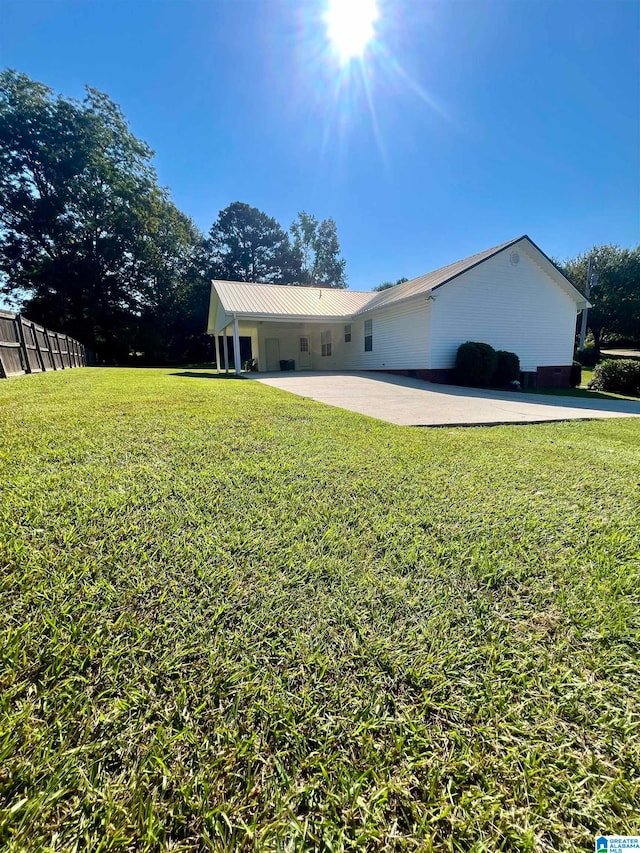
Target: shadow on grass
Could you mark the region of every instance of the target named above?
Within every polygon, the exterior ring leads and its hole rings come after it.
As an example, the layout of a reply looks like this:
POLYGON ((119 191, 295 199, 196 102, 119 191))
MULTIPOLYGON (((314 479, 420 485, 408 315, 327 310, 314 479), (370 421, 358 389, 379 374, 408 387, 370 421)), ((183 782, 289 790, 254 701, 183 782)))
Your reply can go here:
POLYGON ((180 372, 170 374, 171 376, 175 376, 188 378, 211 379, 233 379, 240 378, 235 375, 235 373, 231 373, 227 374, 204 371, 182 371, 180 372))

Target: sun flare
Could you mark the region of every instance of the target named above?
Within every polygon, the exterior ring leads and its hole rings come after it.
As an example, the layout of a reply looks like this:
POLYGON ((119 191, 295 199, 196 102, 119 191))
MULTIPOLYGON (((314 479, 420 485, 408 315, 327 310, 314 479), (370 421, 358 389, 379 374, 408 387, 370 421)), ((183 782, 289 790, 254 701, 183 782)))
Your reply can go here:
POLYGON ((368 44, 375 35, 375 25, 379 15, 377 0, 329 0, 325 18, 329 40, 341 63, 346 64, 351 60, 362 56, 368 44))

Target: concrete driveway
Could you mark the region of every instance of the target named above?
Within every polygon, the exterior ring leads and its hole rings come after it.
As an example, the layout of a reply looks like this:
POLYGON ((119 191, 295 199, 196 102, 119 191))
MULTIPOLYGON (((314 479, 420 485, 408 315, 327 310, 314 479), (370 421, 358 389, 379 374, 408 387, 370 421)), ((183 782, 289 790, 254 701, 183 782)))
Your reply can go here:
POLYGON ((496 392, 438 384, 381 373, 359 372, 285 372, 270 374, 245 374, 250 378, 279 389, 324 403, 400 425, 426 426, 463 425, 487 425, 620 417, 640 417, 640 402, 548 396, 511 392, 496 392))

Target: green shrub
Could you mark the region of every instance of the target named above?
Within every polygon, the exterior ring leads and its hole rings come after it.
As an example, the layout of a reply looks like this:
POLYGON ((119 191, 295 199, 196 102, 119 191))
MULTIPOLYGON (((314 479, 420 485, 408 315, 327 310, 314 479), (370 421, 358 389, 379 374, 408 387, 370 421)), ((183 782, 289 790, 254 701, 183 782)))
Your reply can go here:
POLYGON ((497 366, 492 379, 491 384, 497 386, 505 386, 514 381, 519 380, 520 372, 520 366, 519 357, 514 353, 507 351, 499 350, 496 352, 497 360, 497 366))
POLYGON ((586 345, 583 351, 576 350, 575 355, 575 360, 579 362, 584 367, 593 368, 598 362, 600 356, 598 350, 592 345, 586 345))
POLYGON ((640 396, 640 361, 629 359, 610 359, 602 362, 595 367, 594 373, 588 387, 591 389, 632 396, 640 396))
POLYGON ((572 364, 570 374, 570 386, 573 388, 580 387, 582 380, 582 366, 579 361, 574 361, 572 364))
POLYGON ((457 353, 455 369, 457 382, 463 385, 484 386, 489 384, 495 372, 497 364, 497 353, 489 344, 469 341, 459 346, 457 353))

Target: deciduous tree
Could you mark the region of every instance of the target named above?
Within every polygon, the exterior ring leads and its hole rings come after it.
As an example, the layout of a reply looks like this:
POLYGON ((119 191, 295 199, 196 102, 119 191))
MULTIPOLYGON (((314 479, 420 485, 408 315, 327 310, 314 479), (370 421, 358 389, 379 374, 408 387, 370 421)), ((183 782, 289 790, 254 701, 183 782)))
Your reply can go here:
POLYGON ((345 269, 347 263, 340 255, 340 249, 335 221, 331 218, 320 221, 314 216, 301 211, 289 229, 293 237, 293 248, 299 260, 301 271, 301 283, 320 287, 347 288, 345 269))
POLYGON ((593 307, 588 310, 588 326, 593 336, 595 345, 598 350, 604 340, 614 338, 628 338, 636 341, 640 340, 640 245, 630 250, 610 245, 600 245, 572 259, 567 260, 559 265, 574 284, 584 292, 586 287, 587 270, 589 257, 593 258, 593 269, 598 275, 598 285, 591 290, 590 301, 593 307))
POLYGON ((31 318, 75 336, 107 360, 126 360, 139 345, 142 317, 168 300, 172 291, 180 289, 185 257, 196 249, 199 237, 189 220, 173 206, 166 191, 159 187, 149 146, 132 135, 121 109, 104 94, 88 87, 83 101, 67 99, 16 71, 5 71, 0 74, 0 271, 3 292, 21 305, 31 318))

